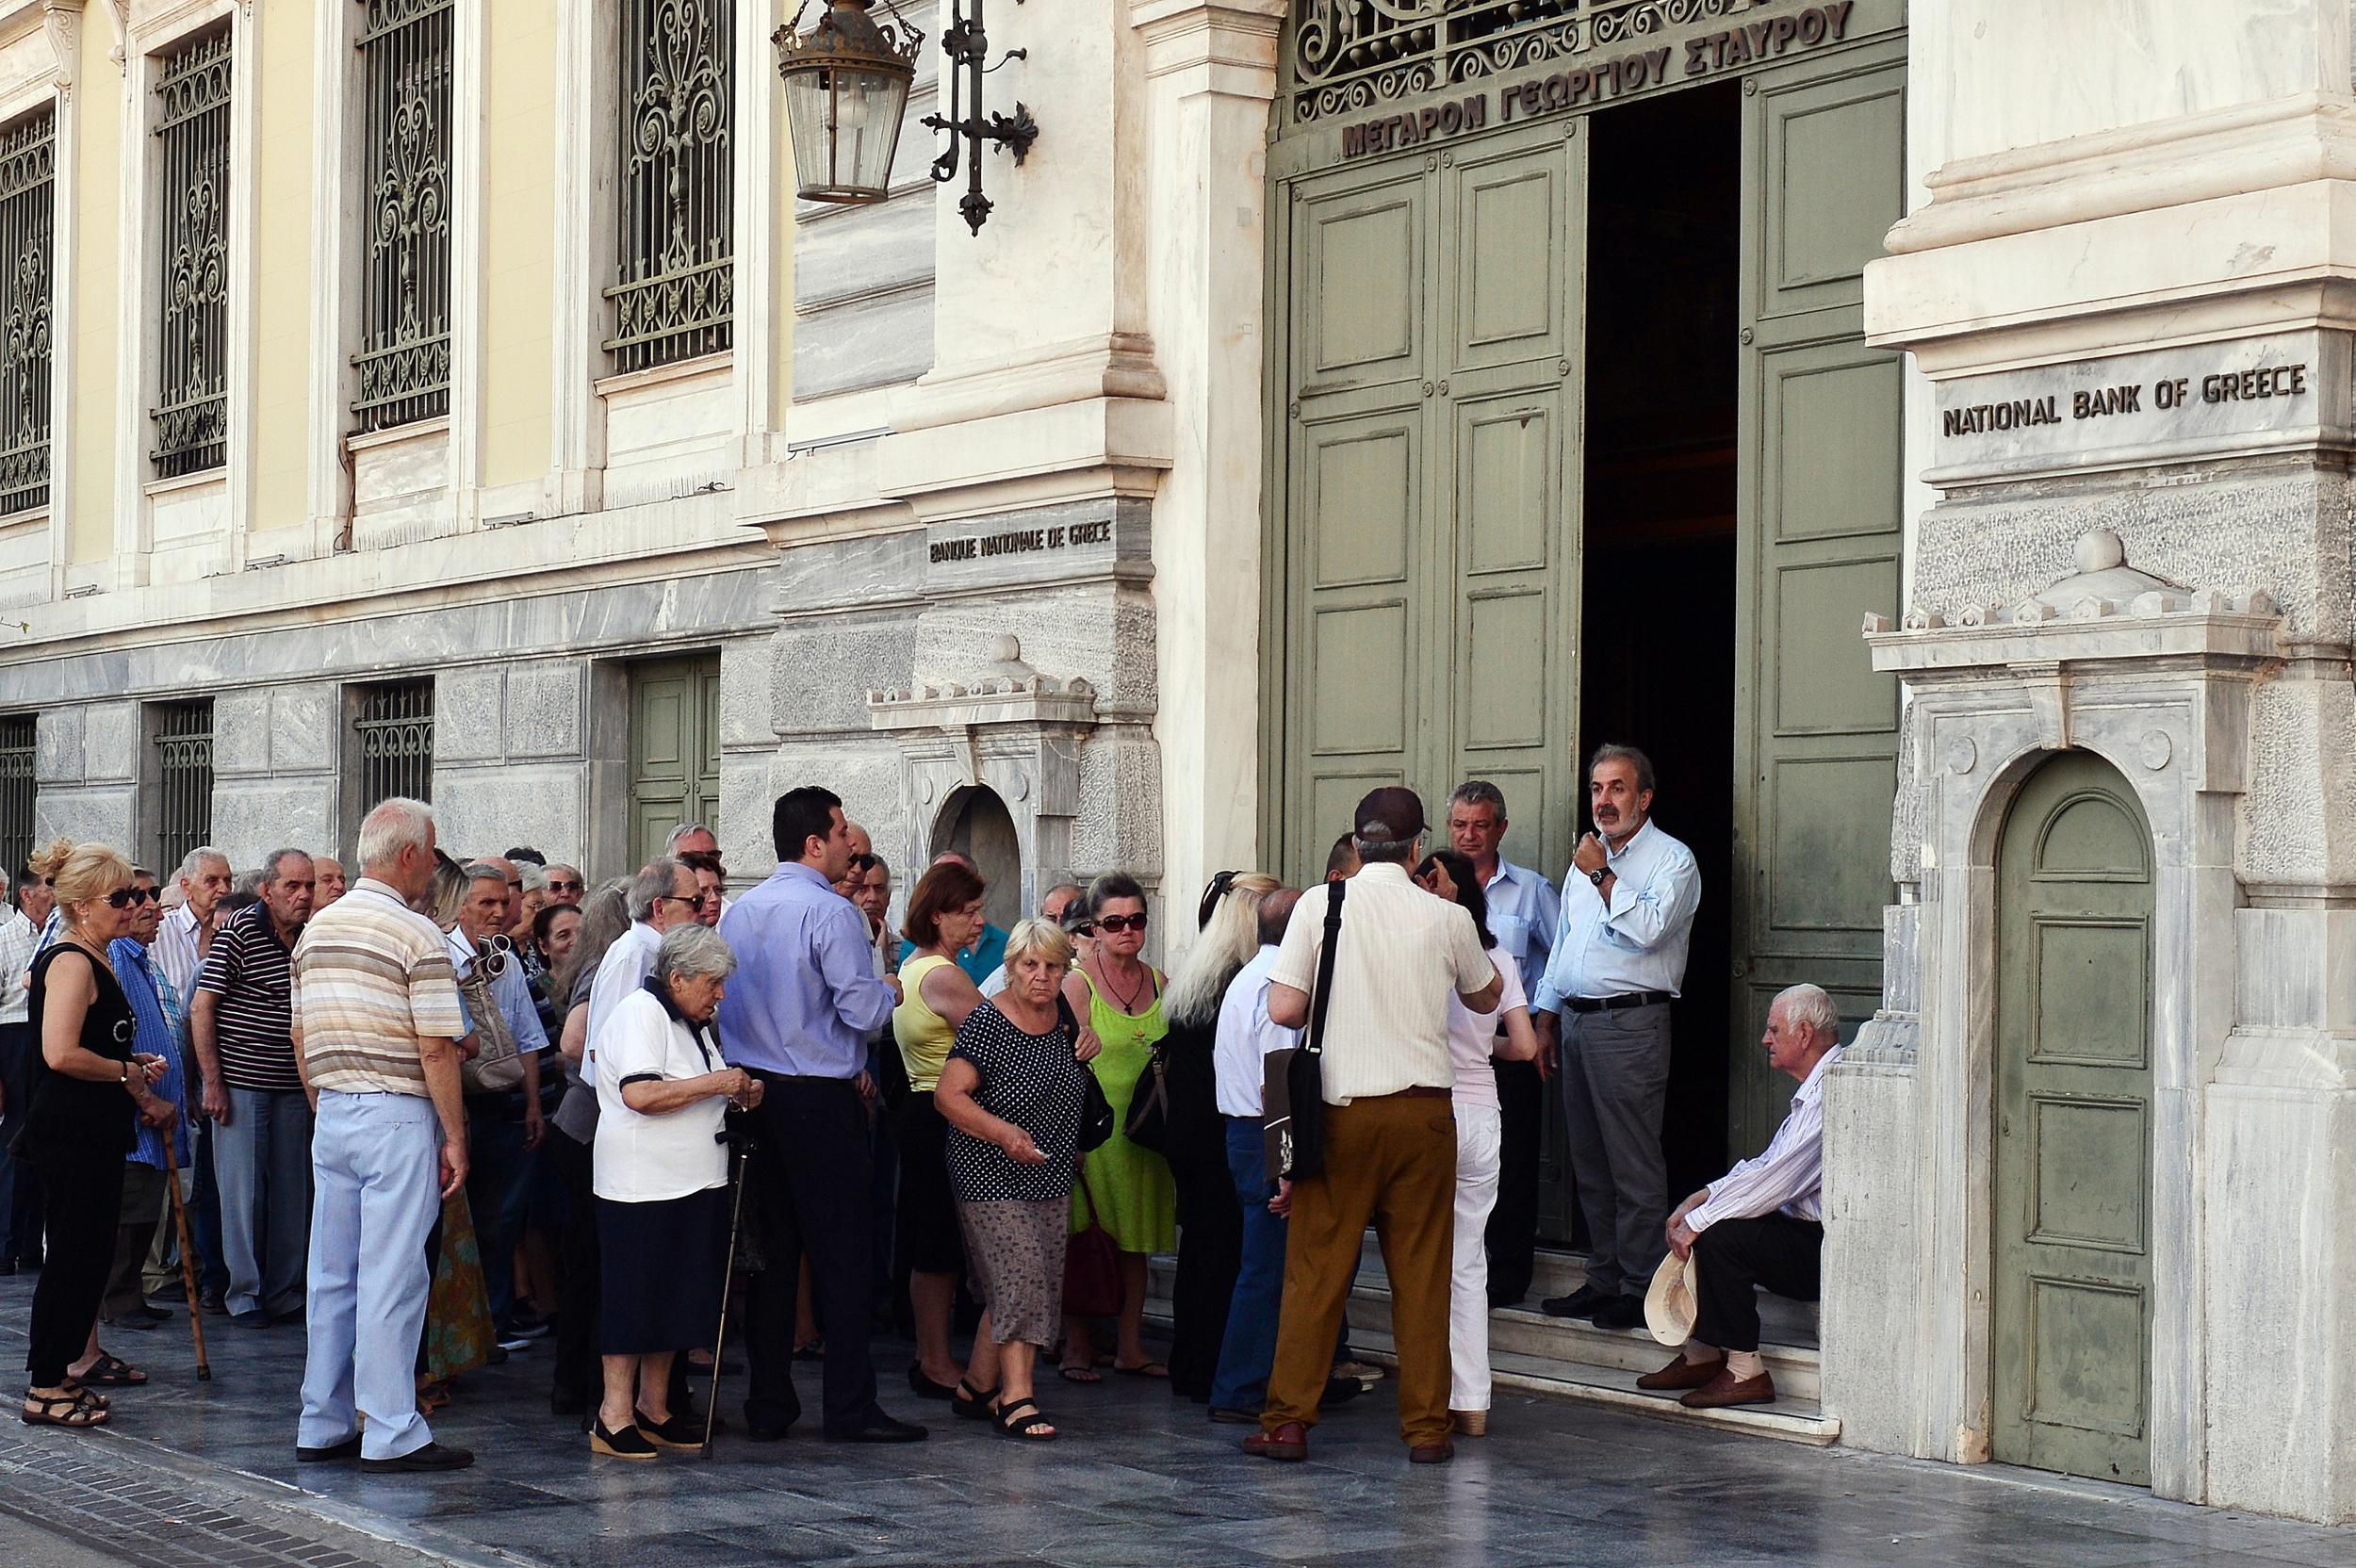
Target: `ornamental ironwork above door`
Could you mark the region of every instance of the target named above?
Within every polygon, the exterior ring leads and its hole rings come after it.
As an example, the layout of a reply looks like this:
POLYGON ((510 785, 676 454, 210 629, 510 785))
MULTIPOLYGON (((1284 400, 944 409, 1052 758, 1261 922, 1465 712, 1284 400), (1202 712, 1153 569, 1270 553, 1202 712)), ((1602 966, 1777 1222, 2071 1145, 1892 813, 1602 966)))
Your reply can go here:
POLYGON ((1446 87, 1656 34, 1665 29, 1753 8, 1754 0, 1298 0, 1284 55, 1287 118, 1295 124, 1358 111, 1446 87))

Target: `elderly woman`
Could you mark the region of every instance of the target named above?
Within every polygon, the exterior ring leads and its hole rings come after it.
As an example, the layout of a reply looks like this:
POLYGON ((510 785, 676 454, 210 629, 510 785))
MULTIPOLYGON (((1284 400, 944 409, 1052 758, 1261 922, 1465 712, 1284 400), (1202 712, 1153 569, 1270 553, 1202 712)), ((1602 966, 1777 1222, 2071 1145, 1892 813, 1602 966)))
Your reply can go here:
POLYGON ((139 899, 129 862, 107 845, 80 844, 62 857, 53 873, 62 937, 37 956, 30 969, 27 1019, 41 1048, 31 1076, 30 1103, 10 1150, 39 1172, 42 1184, 47 1256, 30 1310, 25 1423, 81 1428, 105 1423, 109 1407, 83 1382, 127 1383, 145 1380, 96 1349, 92 1332, 114 1249, 125 1157, 135 1146, 135 1118, 161 1130, 170 1127, 174 1108, 149 1089, 167 1067, 161 1055, 133 1053, 136 1016, 114 970, 108 944, 132 930, 139 899), (86 1366, 78 1379, 72 1370, 78 1356, 86 1366))
POLYGON ((986 1308, 955 1408, 958 1414, 988 1414, 1003 1435, 1041 1442, 1058 1435, 1037 1403, 1034 1377, 1039 1352, 1054 1344, 1059 1332, 1064 1260, 1088 1071, 1078 1059, 1083 1045, 1056 1004, 1072 957, 1071 939, 1052 922, 1031 918, 1017 924, 1006 948, 1008 988, 967 1013, 935 1089, 935 1102, 950 1127, 946 1154, 972 1279, 986 1308))
POLYGON ((701 1444, 691 1421, 670 1409, 671 1364, 678 1350, 704 1343, 718 1322, 726 1285, 728 1154, 720 1136, 728 1107, 759 1105, 763 1085, 745 1071, 725 1064, 711 1024, 736 960, 727 942, 707 926, 690 922, 664 934, 646 986, 619 1002, 603 1025, 593 1062, 599 1110, 593 1149, 600 1253, 603 1396, 592 1426, 592 1451, 619 1459, 650 1460, 660 1447, 693 1448, 701 1444))

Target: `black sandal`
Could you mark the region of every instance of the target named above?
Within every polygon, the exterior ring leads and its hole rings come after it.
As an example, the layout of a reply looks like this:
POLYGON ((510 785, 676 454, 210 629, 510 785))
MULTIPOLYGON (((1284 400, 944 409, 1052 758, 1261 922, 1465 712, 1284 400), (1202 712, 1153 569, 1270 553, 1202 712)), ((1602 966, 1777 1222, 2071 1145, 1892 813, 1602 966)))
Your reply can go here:
POLYGON ((28 1389, 24 1397, 25 1403, 39 1409, 20 1409, 20 1419, 27 1426, 50 1425, 74 1429, 84 1429, 103 1424, 109 1419, 109 1412, 95 1402, 95 1397, 81 1389, 61 1396, 42 1396, 28 1389))
POLYGON ((144 1372, 110 1354, 103 1353, 86 1373, 77 1375, 77 1380, 87 1385, 106 1387, 144 1385, 149 1380, 144 1372))
POLYGON ((983 1391, 973 1388, 969 1380, 961 1379, 949 1399, 953 1414, 960 1418, 991 1420, 995 1418, 991 1403, 996 1398, 995 1391, 983 1391))
POLYGON ((1059 1434, 1033 1398, 1025 1396, 994 1412, 995 1426, 1000 1435, 1033 1442, 1054 1441, 1059 1434), (1035 1426, 1046 1426, 1051 1429, 1045 1432, 1034 1432, 1026 1429, 1035 1426), (1031 1413, 1024 1415, 1019 1413, 1026 1410, 1031 1413))

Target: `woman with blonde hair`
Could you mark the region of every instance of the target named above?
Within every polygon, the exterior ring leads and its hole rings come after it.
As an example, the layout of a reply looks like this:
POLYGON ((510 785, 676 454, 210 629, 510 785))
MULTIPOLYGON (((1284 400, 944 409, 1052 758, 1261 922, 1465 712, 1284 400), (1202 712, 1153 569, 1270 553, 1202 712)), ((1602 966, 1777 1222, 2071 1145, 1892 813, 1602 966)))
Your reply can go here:
POLYGON ((108 943, 131 930, 143 892, 134 888, 133 869, 121 854, 103 844, 79 844, 50 859, 62 936, 35 958, 30 973, 27 1013, 40 1046, 27 1112, 10 1152, 38 1168, 43 1184, 48 1257, 32 1301, 24 1422, 82 1429, 107 1421, 109 1407, 84 1383, 134 1384, 145 1378, 96 1348, 93 1330, 114 1249, 125 1158, 135 1146, 135 1118, 167 1129, 177 1112, 149 1090, 167 1067, 162 1056, 132 1052, 136 1017, 113 969, 108 943))
POLYGON ((1209 1399, 1241 1258, 1242 1222, 1228 1160, 1226 1129, 1216 1102, 1215 1038, 1222 1001, 1235 977, 1258 951, 1258 906, 1279 885, 1276 878, 1260 873, 1222 871, 1212 878, 1198 906, 1198 935, 1175 966, 1162 1006, 1169 1033, 1157 1045, 1152 1070, 1161 1073, 1165 1102, 1157 1146, 1170 1167, 1175 1191, 1178 1241, 1169 1364, 1172 1393, 1201 1402, 1209 1399))

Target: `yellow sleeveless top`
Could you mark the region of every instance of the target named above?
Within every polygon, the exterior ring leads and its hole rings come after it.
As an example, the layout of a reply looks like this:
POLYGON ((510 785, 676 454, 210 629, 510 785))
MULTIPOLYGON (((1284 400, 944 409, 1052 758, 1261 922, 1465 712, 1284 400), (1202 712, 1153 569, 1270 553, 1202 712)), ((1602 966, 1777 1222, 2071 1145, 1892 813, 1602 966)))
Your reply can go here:
POLYGON ((936 969, 952 961, 935 955, 912 959, 899 970, 904 1000, 893 1010, 893 1030, 912 1090, 930 1093, 936 1086, 954 1041, 954 1032, 943 1018, 925 1004, 921 991, 924 979, 936 969))

